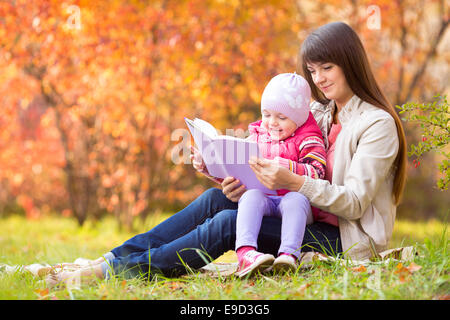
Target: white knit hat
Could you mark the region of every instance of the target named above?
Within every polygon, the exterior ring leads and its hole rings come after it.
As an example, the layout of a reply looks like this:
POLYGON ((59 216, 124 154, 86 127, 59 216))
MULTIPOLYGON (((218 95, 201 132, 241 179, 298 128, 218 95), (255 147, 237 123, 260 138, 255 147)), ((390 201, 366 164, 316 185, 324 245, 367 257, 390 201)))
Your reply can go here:
POLYGON ((301 76, 295 73, 284 73, 278 75, 271 79, 264 90, 261 100, 261 112, 266 109, 282 113, 284 115, 293 121, 299 127, 303 125, 308 118, 310 110, 309 106, 311 97, 311 90, 307 81, 301 76))

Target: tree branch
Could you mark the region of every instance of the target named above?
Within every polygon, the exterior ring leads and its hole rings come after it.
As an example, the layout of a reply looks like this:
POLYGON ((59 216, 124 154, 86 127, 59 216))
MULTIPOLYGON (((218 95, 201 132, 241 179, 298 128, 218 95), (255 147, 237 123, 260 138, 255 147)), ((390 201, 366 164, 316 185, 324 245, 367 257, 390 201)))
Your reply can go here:
POLYGON ((449 23, 449 18, 444 14, 439 31, 434 41, 431 46, 431 48, 421 66, 414 75, 413 79, 410 84, 409 88, 405 97, 404 101, 408 101, 411 98, 413 91, 422 77, 426 68, 428 64, 435 55, 437 50, 437 48, 444 35, 449 23))

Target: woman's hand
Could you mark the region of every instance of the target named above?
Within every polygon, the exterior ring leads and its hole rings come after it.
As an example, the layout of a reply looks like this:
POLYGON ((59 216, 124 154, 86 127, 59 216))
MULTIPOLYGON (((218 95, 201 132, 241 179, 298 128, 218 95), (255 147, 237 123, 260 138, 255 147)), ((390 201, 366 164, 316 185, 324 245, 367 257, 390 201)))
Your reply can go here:
POLYGON ((223 189, 223 192, 228 199, 234 202, 238 202, 241 196, 245 193, 246 189, 245 185, 242 185, 239 180, 236 179, 232 177, 226 177, 221 184, 223 189))
POLYGON ((304 177, 296 174, 284 167, 279 164, 278 161, 259 158, 252 157, 249 161, 250 166, 255 173, 257 178, 263 185, 272 190, 283 189, 294 191, 298 191, 302 186, 304 182, 304 177))

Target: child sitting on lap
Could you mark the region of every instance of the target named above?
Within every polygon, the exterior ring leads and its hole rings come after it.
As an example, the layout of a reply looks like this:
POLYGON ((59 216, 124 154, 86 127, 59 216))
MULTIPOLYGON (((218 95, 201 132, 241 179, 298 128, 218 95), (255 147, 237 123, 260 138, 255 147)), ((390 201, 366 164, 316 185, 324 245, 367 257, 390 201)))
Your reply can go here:
MULTIPOLYGON (((325 178, 326 154, 322 134, 309 108, 311 93, 309 85, 303 77, 294 73, 284 73, 276 76, 268 83, 262 95, 261 104, 262 119, 249 125, 250 135, 248 139, 257 142, 263 157, 267 159, 273 159, 294 172, 301 175, 307 175, 314 178, 325 178)), ((262 191, 251 189, 246 191, 240 199, 238 205, 236 240, 236 250, 239 266, 238 275, 242 277, 255 272, 264 270, 272 266, 276 270, 296 270, 306 225, 312 223, 313 219, 310 203, 306 197, 300 193, 286 190, 277 190, 277 196, 265 195, 262 191), (273 216, 282 219, 281 242, 277 258, 270 254, 265 254, 257 251, 257 240, 263 216, 273 216)))

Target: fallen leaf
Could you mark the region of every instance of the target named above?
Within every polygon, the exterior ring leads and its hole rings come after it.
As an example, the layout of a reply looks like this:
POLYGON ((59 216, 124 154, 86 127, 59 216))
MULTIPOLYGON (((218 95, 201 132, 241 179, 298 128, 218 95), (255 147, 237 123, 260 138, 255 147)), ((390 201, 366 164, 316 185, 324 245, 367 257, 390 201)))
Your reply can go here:
POLYGON ((401 263, 398 263, 394 272, 395 274, 408 273, 409 273, 408 269, 400 262, 401 263))
POLYGON ((366 272, 367 270, 365 266, 363 265, 362 265, 355 267, 351 268, 352 271, 355 272, 366 272))
POLYGON ((411 262, 409 266, 408 265, 407 270, 411 273, 415 272, 421 269, 423 267, 419 265, 418 265, 413 262, 411 262))
POLYGON ((401 263, 399 263, 396 267, 396 271, 395 269, 394 274, 398 274, 399 278, 399 281, 402 283, 406 282, 410 280, 409 275, 410 275, 410 271, 401 263))
POLYGON ((179 289, 183 289, 183 285, 179 282, 170 282, 168 285, 170 289, 175 290, 179 289))
POLYGON ((302 285, 298 288, 298 292, 299 291, 303 292, 304 291, 313 284, 310 283, 306 283, 302 285))
POLYGON ((43 299, 44 299, 48 296, 49 292, 49 289, 47 288, 43 289, 37 289, 33 291, 37 294, 38 294, 40 300, 43 299))

